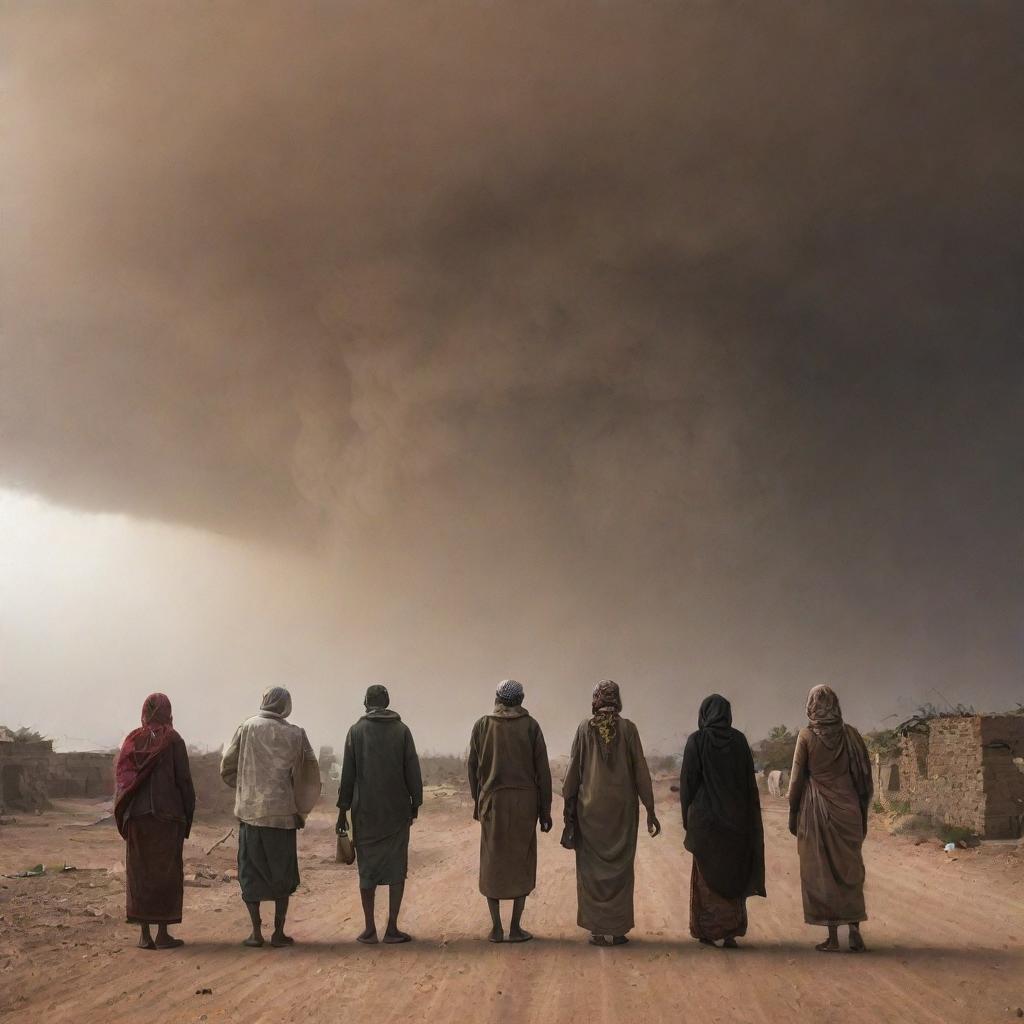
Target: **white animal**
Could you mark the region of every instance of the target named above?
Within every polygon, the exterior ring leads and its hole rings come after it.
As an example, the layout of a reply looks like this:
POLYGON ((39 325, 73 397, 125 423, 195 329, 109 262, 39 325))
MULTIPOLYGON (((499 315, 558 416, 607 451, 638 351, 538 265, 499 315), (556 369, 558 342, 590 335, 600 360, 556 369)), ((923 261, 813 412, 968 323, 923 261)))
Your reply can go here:
POLYGON ((783 774, 781 770, 773 770, 768 773, 768 789, 771 796, 778 797, 782 795, 782 776, 783 774))

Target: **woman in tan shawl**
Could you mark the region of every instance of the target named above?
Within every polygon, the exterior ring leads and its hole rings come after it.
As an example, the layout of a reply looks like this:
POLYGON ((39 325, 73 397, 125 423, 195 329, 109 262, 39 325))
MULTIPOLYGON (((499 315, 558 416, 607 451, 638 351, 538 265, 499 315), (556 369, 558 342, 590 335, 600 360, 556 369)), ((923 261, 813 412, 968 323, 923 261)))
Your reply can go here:
POLYGON ((562 843, 576 849, 578 924, 592 933, 590 943, 601 946, 626 944, 626 933, 633 928, 634 865, 639 821, 639 802, 647 809, 647 831, 654 838, 662 829, 655 815, 652 782, 636 726, 621 716, 622 703, 617 683, 604 679, 594 690, 592 704, 593 716, 582 721, 573 742, 563 789, 566 834, 562 843))
POLYGON ((865 872, 861 849, 867 830, 867 813, 873 789, 869 757, 862 736, 851 726, 844 724, 837 695, 828 686, 820 685, 810 691, 806 708, 809 725, 800 731, 794 756, 789 792, 791 833, 797 837, 805 922, 828 927, 828 939, 815 947, 820 951, 839 951, 838 926, 849 925, 849 947, 854 953, 866 950, 858 925, 867 918, 863 891, 865 872))

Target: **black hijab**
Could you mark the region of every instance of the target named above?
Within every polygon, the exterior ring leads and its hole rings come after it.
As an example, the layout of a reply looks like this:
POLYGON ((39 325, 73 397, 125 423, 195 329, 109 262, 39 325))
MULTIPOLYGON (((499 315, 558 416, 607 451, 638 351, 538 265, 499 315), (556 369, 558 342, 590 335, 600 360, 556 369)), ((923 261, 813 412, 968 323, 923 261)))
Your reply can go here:
POLYGON ((727 699, 718 694, 712 694, 704 699, 700 706, 698 718, 698 728, 703 738, 702 742, 711 744, 718 749, 723 749, 730 744, 733 732, 731 706, 727 699))
POLYGON ((689 737, 684 752, 680 783, 680 794, 684 827, 686 831, 685 846, 694 856, 702 876, 713 891, 726 898, 764 894, 763 826, 751 752, 743 734, 733 728, 730 702, 719 694, 712 694, 701 703, 698 719, 698 730, 689 737))

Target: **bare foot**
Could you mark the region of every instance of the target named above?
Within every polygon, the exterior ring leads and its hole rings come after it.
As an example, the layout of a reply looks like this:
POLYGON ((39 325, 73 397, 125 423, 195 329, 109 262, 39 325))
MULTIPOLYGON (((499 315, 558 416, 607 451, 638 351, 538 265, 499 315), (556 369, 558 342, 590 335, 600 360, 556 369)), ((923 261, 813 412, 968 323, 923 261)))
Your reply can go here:
POLYGON ((258 932, 253 932, 248 938, 244 940, 243 945, 252 948, 258 948, 264 946, 264 940, 262 934, 258 932))
POLYGON ((493 943, 500 943, 504 941, 504 931, 500 928, 492 928, 491 932, 489 933, 488 940, 493 943))
POLYGON ((830 938, 823 942, 815 945, 814 947, 817 951, 828 952, 836 952, 840 950, 840 947, 838 941, 830 938))
POLYGON ((527 931, 521 928, 516 929, 510 929, 508 940, 511 943, 519 943, 529 941, 533 939, 533 935, 527 931))
POLYGON ((270 945, 275 948, 281 948, 293 945, 295 940, 291 937, 287 935, 282 931, 275 931, 271 936, 270 945))
POLYGON ((625 935, 621 936, 613 936, 611 945, 618 946, 626 944, 630 941, 625 935))
POLYGON ((851 952, 859 953, 868 951, 858 927, 851 926, 849 930, 849 948, 851 952))
POLYGON ((368 945, 378 943, 378 937, 375 927, 363 929, 365 930, 357 936, 356 941, 368 945))
POLYGON ((728 937, 724 939, 722 948, 735 949, 739 947, 734 937, 728 937))
POLYGON ((383 940, 384 944, 398 944, 412 941, 412 936, 395 928, 386 930, 383 940))

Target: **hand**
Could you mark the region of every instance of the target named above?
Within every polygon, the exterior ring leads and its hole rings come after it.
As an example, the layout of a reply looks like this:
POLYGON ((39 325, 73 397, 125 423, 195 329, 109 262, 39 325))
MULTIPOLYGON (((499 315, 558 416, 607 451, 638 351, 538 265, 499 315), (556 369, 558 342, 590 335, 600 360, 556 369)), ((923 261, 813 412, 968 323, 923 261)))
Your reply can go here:
POLYGON ((649 833, 652 838, 657 837, 661 831, 661 827, 660 823, 655 815, 652 813, 648 815, 647 828, 649 833))
POLYGON ((540 818, 540 829, 542 833, 546 833, 550 832, 553 826, 553 821, 549 815, 540 818))
POLYGON ((348 831, 348 826, 346 818, 346 813, 340 810, 336 827, 336 833, 340 835, 346 835, 348 831))
POLYGON ((789 812, 789 821, 788 825, 790 833, 795 837, 798 835, 798 811, 794 809, 789 812))

